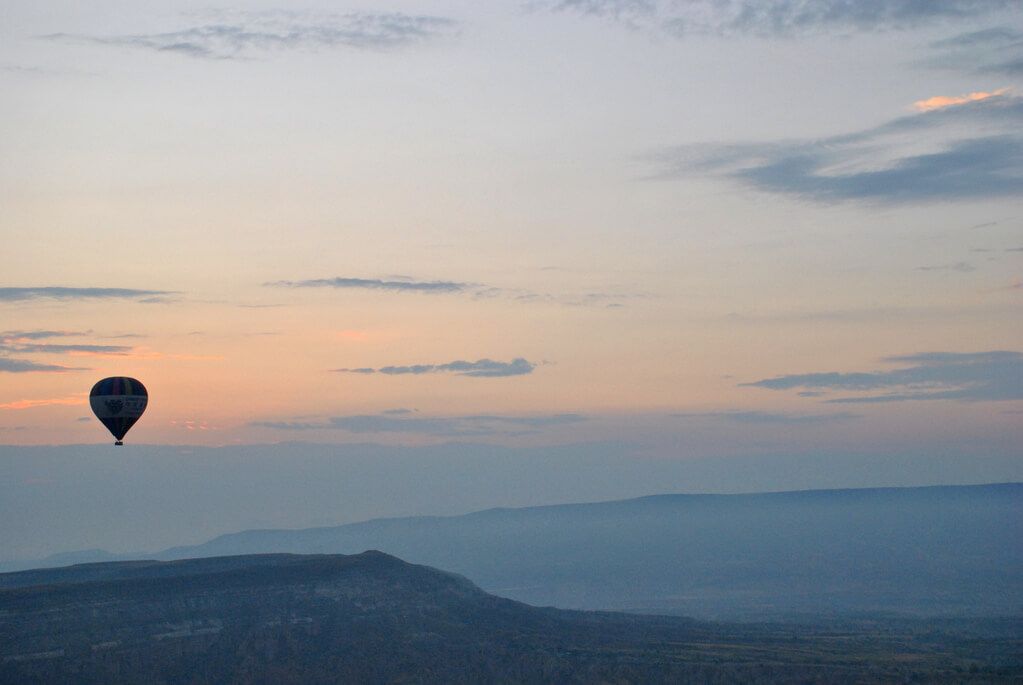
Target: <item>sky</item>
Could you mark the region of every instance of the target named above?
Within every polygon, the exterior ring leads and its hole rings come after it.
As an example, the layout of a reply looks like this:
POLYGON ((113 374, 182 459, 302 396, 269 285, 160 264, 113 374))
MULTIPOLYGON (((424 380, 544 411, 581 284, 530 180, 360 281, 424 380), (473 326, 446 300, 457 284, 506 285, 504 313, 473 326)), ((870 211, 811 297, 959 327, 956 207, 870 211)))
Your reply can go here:
POLYGON ((1018 0, 687 0, 509 0, 505 2, 63 2, 10 0, 0 16, 0 446, 101 444, 112 440, 89 412, 86 395, 100 377, 132 375, 149 388, 149 410, 127 437, 129 444, 219 446, 305 442, 419 447, 461 442, 523 449, 616 442, 650 458, 681 459, 778 454, 849 454, 1023 458, 1023 4, 1018 0))

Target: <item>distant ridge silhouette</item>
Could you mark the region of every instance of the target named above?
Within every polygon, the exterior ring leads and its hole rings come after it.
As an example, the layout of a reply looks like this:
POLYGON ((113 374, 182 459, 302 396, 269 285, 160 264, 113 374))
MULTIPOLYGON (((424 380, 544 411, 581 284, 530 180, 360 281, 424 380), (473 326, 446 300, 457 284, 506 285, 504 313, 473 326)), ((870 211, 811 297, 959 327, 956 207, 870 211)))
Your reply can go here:
MULTIPOLYGON (((171 548, 152 557, 168 559, 262 553, 352 553, 375 548, 415 562, 452 570, 473 580, 489 592, 537 605, 687 614, 713 618, 775 618, 801 614, 877 612, 934 615, 946 614, 1005 615, 1023 611, 1023 483, 985 485, 803 491, 733 495, 659 495, 619 501, 511 509, 491 509, 461 516, 380 519, 340 526, 292 530, 253 530, 221 536, 199 546, 171 548)), ((0 588, 14 577, 0 576, 0 588)))

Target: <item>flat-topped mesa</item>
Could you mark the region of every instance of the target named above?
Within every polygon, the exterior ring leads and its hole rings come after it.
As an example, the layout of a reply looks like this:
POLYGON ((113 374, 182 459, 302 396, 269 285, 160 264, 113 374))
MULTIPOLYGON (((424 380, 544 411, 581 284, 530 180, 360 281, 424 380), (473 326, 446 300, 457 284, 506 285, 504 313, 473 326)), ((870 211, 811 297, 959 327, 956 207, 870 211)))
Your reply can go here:
POLYGON ((133 591, 167 593, 205 590, 299 586, 325 587, 338 584, 365 593, 371 589, 383 593, 399 594, 408 600, 411 589, 418 593, 447 592, 462 596, 485 596, 484 592, 461 576, 427 567, 411 564, 376 549, 353 555, 302 555, 282 553, 199 558, 170 561, 146 560, 81 564, 60 568, 31 570, 0 575, 0 606, 16 594, 23 601, 37 594, 41 597, 59 595, 68 599, 81 595, 107 595, 120 592, 130 587, 133 591), (4 595, 3 588, 21 588, 20 592, 4 595))

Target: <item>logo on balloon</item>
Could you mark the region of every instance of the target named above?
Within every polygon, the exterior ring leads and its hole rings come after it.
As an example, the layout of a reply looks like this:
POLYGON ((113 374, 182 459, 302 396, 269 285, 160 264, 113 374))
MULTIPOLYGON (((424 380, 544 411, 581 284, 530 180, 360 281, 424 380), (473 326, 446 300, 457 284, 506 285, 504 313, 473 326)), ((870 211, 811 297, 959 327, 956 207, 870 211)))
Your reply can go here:
POLYGON ((116 399, 105 400, 105 405, 111 414, 118 414, 122 411, 124 404, 122 400, 116 399))

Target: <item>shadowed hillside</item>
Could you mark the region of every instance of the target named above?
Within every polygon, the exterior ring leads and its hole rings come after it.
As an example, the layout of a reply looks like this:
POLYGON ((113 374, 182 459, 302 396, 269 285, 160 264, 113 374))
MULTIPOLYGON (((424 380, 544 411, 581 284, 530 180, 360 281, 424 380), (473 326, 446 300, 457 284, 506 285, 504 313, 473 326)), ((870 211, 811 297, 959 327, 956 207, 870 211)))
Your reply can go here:
POLYGON ((986 626, 984 635, 952 634, 933 626, 907 631, 809 631, 798 634, 790 627, 718 625, 677 618, 577 612, 536 608, 486 594, 463 577, 400 561, 378 551, 352 556, 267 555, 168 562, 107 563, 32 573, 38 585, 0 590, 0 683, 157 683, 540 682, 863 682, 952 677, 980 682, 1007 680, 1020 673, 1018 622, 986 626))

